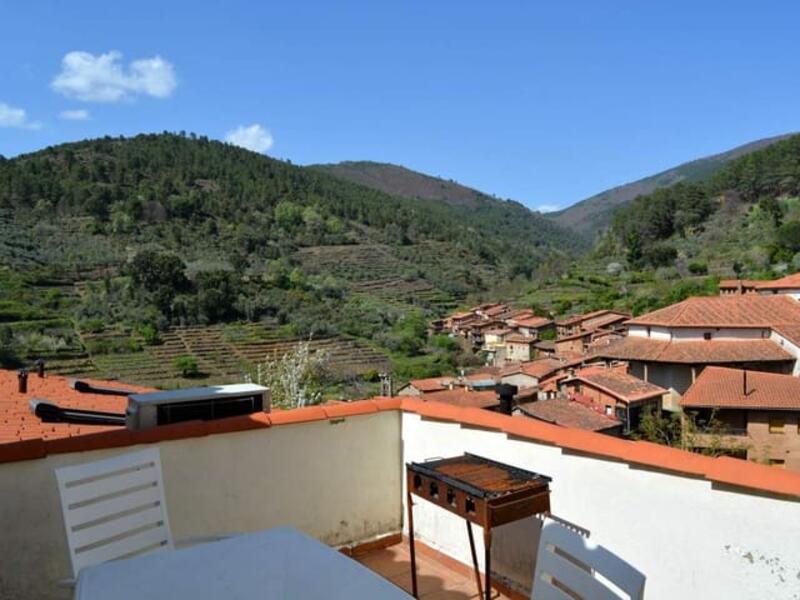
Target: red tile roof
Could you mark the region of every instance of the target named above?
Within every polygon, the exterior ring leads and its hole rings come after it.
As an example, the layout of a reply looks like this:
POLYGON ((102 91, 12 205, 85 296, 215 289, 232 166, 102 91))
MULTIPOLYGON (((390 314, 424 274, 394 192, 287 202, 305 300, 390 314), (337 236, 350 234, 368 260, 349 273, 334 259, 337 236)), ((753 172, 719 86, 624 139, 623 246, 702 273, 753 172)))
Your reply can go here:
POLYGON ((261 413, 212 421, 196 421, 158 427, 142 431, 115 430, 58 439, 36 439, 0 444, 0 463, 38 459, 49 455, 118 447, 258 429, 276 426, 367 415, 375 412, 399 410, 429 418, 498 431, 539 443, 551 444, 567 450, 698 477, 738 487, 800 499, 800 474, 731 458, 712 458, 646 442, 625 440, 587 431, 553 425, 533 419, 524 419, 475 408, 465 408, 408 397, 383 398, 377 397, 340 406, 319 406, 269 413, 261 413))
POLYGON ((499 401, 497 394, 493 390, 483 391, 475 391, 464 388, 458 388, 456 389, 433 392, 425 394, 422 398, 426 401, 430 401, 446 403, 454 406, 465 407, 486 408, 498 405, 499 401))
POLYGON ((743 289, 753 289, 763 282, 758 280, 736 279, 726 279, 724 280, 720 280, 718 287, 720 289, 737 289, 741 285, 743 289))
POLYGON ((800 273, 795 273, 776 280, 756 282, 757 289, 777 290, 780 289, 800 289, 800 273))
POLYGON ((520 404, 516 407, 526 415, 547 422, 566 427, 572 427, 589 431, 601 431, 620 426, 621 422, 614 418, 606 415, 586 404, 573 399, 565 399, 558 398, 520 404))
POLYGON ((683 407, 700 408, 769 409, 780 410, 800 410, 800 378, 790 375, 717 367, 706 367, 680 400, 683 407))
POLYGON ((783 295, 727 295, 708 297, 692 297, 673 305, 651 312, 628 321, 627 325, 646 325, 670 327, 715 327, 766 328, 778 325, 800 325, 800 302, 789 296, 783 295))
POLYGON ((632 403, 662 396, 668 391, 659 386, 642 380, 621 370, 602 367, 587 367, 576 372, 574 379, 592 387, 599 389, 626 403, 632 403))
POLYGON ((498 304, 498 305, 490 307, 482 311, 488 316, 495 316, 500 315, 508 311, 508 307, 503 304, 498 304))
POLYGON ((546 357, 530 361, 511 365, 503 369, 502 374, 504 376, 520 373, 541 379, 553 374, 562 369, 566 369, 580 363, 582 359, 561 360, 554 357, 546 357))
POLYGON ((531 317, 535 316, 535 312, 531 309, 521 309, 511 313, 507 318, 510 320, 522 319, 531 317))
POLYGON ((536 343, 537 339, 533 337, 524 335, 519 333, 513 333, 505 336, 504 341, 507 343, 512 343, 525 344, 532 345, 536 343))
POLYGON ((711 364, 753 362, 795 361, 795 357, 774 341, 766 339, 731 341, 707 340, 678 342, 631 336, 627 336, 606 346, 594 349, 594 356, 617 359, 690 364, 711 364))
MULTIPOLYGON (((29 401, 34 398, 51 402, 65 408, 73 408, 118 413, 124 413, 127 407, 127 397, 77 392, 70 387, 68 378, 52 375, 41 378, 32 373, 28 375, 28 391, 25 395, 18 392, 17 372, 8 370, 0 370, 0 444, 23 440, 40 439, 50 440, 119 429, 114 426, 83 425, 54 423, 44 423, 30 411, 29 401)), ((84 380, 94 384, 140 392, 154 391, 153 389, 114 382, 84 380)))
POLYGON ((421 392, 426 393, 444 390, 448 388, 448 384, 454 378, 451 376, 441 376, 430 378, 410 380, 408 384, 412 386, 421 392))
POLYGON ((512 319, 515 325, 519 327, 534 328, 540 328, 545 327, 552 324, 554 322, 552 320, 544 317, 531 316, 529 317, 512 319))
POLYGON ((599 317, 603 315, 608 315, 612 322, 621 317, 630 317, 628 313, 606 309, 602 309, 583 314, 574 315, 556 323, 560 326, 568 326, 577 325, 587 320, 599 317))

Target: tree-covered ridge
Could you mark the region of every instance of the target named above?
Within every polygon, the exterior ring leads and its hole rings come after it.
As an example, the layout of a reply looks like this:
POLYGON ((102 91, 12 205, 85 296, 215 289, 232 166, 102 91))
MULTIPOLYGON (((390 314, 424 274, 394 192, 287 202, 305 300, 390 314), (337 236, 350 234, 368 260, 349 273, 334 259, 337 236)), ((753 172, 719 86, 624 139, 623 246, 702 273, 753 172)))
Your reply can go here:
POLYGON ((630 203, 638 196, 646 196, 658 189, 670 187, 678 183, 694 183, 706 180, 727 163, 740 157, 759 150, 789 137, 791 133, 754 141, 721 153, 694 160, 644 178, 606 190, 576 203, 563 210, 554 213, 550 213, 546 216, 561 225, 589 235, 604 231, 610 226, 615 210, 630 203))
POLYGON ((517 204, 498 214, 490 210, 464 211, 411 198, 395 197, 332 177, 319 171, 292 165, 202 137, 164 134, 123 139, 107 138, 58 146, 10 160, 0 161, 0 207, 31 210, 39 214, 92 217, 105 233, 131 233, 156 223, 183 221, 198 224, 217 218, 240 229, 237 236, 243 247, 258 245, 276 247, 350 243, 361 243, 365 236, 381 242, 406 244, 428 239, 456 243, 497 264, 536 260, 540 246, 571 247, 573 238, 553 224, 526 223, 527 210, 517 204))
MULTIPOLYGON (((635 266, 650 265, 657 267, 669 265, 676 257, 678 244, 670 240, 686 238, 688 234, 700 235, 709 223, 712 216, 724 207, 735 205, 756 206, 760 212, 768 213, 775 226, 780 228, 771 240, 759 240, 769 246, 773 254, 780 253, 783 246, 794 251, 794 245, 788 238, 794 225, 783 223, 784 211, 777 199, 800 196, 800 136, 793 136, 728 163, 706 180, 698 183, 681 183, 637 198, 630 204, 617 210, 613 216, 612 235, 615 241, 623 247, 630 263, 635 266)), ((800 238, 797 245, 800 250, 800 238)))
POLYGON ((397 376, 430 375, 454 367, 460 348, 426 343, 425 322, 510 279, 525 280, 544 262, 563 260, 573 237, 554 226, 539 227, 533 213, 514 203, 499 203, 501 210, 482 211, 392 195, 202 137, 167 133, 129 138, 107 138, 67 144, 10 159, 0 159, 0 284, 0 331, 6 351, 0 362, 12 366, 40 356, 78 361, 106 377, 122 355, 150 370, 162 340, 170 348, 186 337, 174 327, 189 327, 191 331, 241 325, 265 328, 279 339, 344 339, 365 369, 374 356, 390 355, 397 376))

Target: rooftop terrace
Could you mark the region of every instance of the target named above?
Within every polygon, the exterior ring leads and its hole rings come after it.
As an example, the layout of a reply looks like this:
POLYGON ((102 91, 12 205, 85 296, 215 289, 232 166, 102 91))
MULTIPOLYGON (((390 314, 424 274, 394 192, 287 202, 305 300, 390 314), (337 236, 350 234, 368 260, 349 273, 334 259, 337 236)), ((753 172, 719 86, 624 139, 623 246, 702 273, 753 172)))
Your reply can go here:
MULTIPOLYGON (((552 512, 590 532, 590 539, 607 546, 647 575, 647 598, 796 598, 800 579, 800 475, 730 458, 709 458, 643 442, 634 442, 517 417, 408 398, 377 398, 358 402, 164 426, 138 431, 119 430, 50 439, 29 439, 0 446, 0 598, 68 598, 70 593, 55 584, 71 572, 53 468, 86 462, 149 444, 159 446, 171 529, 177 537, 252 531, 283 525, 296 527, 332 546, 349 549, 364 563, 403 585, 404 547, 379 548, 406 530, 403 464, 470 452, 550 476, 552 512)), ((424 598, 469 598, 469 549, 462 520, 420 499, 414 506, 415 533, 432 561, 420 571, 424 598)), ((495 579, 525 595, 533 572, 540 520, 532 518, 495 529, 492 568, 495 579)), ((478 557, 484 555, 478 535, 478 557)))

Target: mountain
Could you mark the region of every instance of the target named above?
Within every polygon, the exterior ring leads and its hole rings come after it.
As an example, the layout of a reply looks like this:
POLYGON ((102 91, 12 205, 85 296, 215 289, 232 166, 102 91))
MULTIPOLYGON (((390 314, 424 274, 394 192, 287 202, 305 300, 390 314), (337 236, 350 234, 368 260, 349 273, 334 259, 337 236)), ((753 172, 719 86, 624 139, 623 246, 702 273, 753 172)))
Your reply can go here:
POLYGON ((680 182, 696 182, 707 178, 730 161, 769 146, 792 135, 788 134, 758 140, 721 153, 691 161, 642 179, 607 190, 580 201, 563 210, 546 215, 556 223, 591 237, 600 230, 605 229, 610 225, 613 212, 619 207, 631 201, 638 196, 649 194, 657 189, 671 186, 680 182))
POLYGON ((442 202, 456 206, 472 208, 481 203, 502 203, 479 191, 462 185, 451 180, 447 180, 417 172, 398 165, 365 161, 346 161, 334 164, 310 165, 315 169, 345 180, 379 190, 390 195, 442 202))
POLYGON ((589 247, 585 239, 576 236, 566 228, 512 200, 502 200, 456 182, 417 172, 398 165, 365 161, 347 161, 334 164, 309 165, 309 169, 327 174, 342 180, 364 186, 399 199, 412 199, 424 202, 431 206, 446 207, 453 210, 464 220, 474 223, 478 231, 485 230, 493 231, 509 240, 514 240, 524 245, 532 243, 539 245, 544 242, 558 248, 582 251, 589 247))
MULTIPOLYGON (((0 363, 14 364, 13 358, 89 353, 94 364, 110 364, 106 355, 131 353, 130 366, 143 359, 142 341, 182 339, 187 348, 225 348, 228 324, 270 322, 280 340, 337 335, 409 361, 396 368, 395 373, 435 376, 459 349, 448 344, 425 351, 425 322, 475 297, 490 296, 498 285, 529 279, 541 264, 561 263, 577 245, 572 234, 515 202, 504 202, 479 195, 465 205, 387 193, 328 174, 321 169, 297 166, 203 137, 164 133, 122 138, 104 138, 60 145, 10 159, 0 158, 0 363), (202 344, 186 336, 184 326, 201 327, 202 344)), ((262 343, 237 330, 230 330, 233 337, 245 344, 262 343)), ((354 349, 348 360, 369 371, 360 351, 354 349)), ((231 370, 243 356, 228 355, 231 370)))

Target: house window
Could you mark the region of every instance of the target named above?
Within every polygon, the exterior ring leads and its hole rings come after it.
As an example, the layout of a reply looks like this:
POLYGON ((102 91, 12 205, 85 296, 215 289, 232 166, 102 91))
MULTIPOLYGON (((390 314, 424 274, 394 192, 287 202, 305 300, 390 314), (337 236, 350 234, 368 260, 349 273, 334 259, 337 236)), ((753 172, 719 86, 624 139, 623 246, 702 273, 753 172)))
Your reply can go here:
POLYGON ((769 433, 778 434, 783 434, 785 429, 785 416, 769 416, 769 433))
POLYGON ((768 463, 769 463, 770 466, 774 466, 780 468, 784 468, 785 464, 785 460, 781 459, 769 459, 768 463))
POLYGON ((705 332, 703 335, 703 339, 706 340, 711 340, 712 338, 712 333, 710 332, 705 332))

